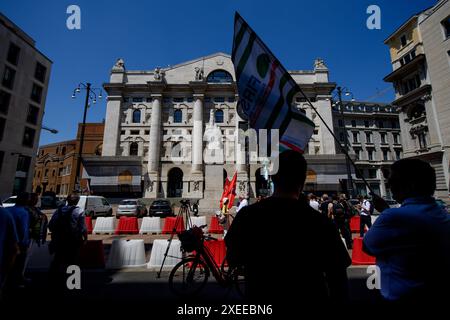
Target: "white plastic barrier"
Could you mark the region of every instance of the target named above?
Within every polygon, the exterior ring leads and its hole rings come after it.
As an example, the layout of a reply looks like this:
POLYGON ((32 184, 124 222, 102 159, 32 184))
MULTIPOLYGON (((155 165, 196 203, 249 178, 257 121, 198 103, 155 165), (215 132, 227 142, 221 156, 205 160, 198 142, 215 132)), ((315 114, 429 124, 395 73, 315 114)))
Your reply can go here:
POLYGON ((156 233, 160 234, 161 232, 161 221, 160 217, 144 217, 142 220, 141 227, 139 232, 140 234, 151 233, 156 233))
POLYGON ((93 234, 107 233, 110 234, 114 233, 114 217, 98 217, 96 220, 95 225, 93 230, 93 234))
POLYGON ((191 217, 191 222, 192 226, 196 226, 207 225, 206 218, 205 216, 201 216, 197 217, 191 217))
MULTIPOLYGON (((147 265, 147 268, 155 268, 160 269, 169 241, 165 239, 157 239, 154 240, 151 252, 150 259, 147 265)), ((168 253, 164 264, 164 268, 169 267, 171 268, 181 260, 182 256, 181 248, 181 244, 179 240, 173 239, 171 243, 170 248, 168 253)))
POLYGON ((107 264, 107 268, 112 269, 122 268, 127 267, 141 267, 146 265, 145 260, 145 248, 143 239, 125 240, 115 239, 112 243, 110 252, 107 264))

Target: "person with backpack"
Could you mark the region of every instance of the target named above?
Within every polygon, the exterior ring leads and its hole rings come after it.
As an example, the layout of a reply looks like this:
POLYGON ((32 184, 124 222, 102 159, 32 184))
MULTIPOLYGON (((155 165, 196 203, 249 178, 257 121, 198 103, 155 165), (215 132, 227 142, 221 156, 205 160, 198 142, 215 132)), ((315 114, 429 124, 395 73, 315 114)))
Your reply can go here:
POLYGON ((81 208, 77 206, 80 197, 76 194, 70 194, 67 199, 67 204, 57 209, 53 215, 48 225, 51 235, 51 241, 49 246, 50 252, 54 254, 54 258, 50 267, 50 272, 54 281, 63 280, 58 278, 64 275, 68 266, 73 265, 79 265, 79 256, 81 247, 87 240, 87 228, 85 222, 85 217, 84 212, 81 208))
POLYGON ((332 209, 334 209, 334 219, 336 226, 344 239, 347 247, 347 249, 352 249, 352 238, 350 230, 349 220, 351 216, 351 208, 347 201, 345 194, 341 194, 337 200, 336 196, 336 206, 332 209))
POLYGON ((37 193, 30 193, 27 209, 30 215, 30 237, 33 244, 37 244, 38 247, 46 243, 47 235, 48 220, 46 215, 38 208, 36 206, 39 201, 39 197, 37 193))
POLYGON ((374 210, 374 206, 372 205, 368 199, 368 198, 367 194, 365 197, 360 196, 361 207, 360 212, 360 237, 364 237, 365 225, 369 229, 372 225, 371 220, 371 216, 374 210))

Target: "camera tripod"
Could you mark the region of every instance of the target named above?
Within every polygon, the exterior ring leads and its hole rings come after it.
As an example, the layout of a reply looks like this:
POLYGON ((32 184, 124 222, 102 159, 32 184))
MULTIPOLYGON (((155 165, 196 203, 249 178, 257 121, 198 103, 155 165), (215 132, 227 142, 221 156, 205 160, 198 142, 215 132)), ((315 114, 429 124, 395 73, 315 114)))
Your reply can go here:
POLYGON ((169 239, 168 240, 168 245, 164 254, 164 257, 159 271, 157 274, 157 278, 160 278, 162 270, 164 266, 165 261, 168 255, 173 238, 177 231, 178 226, 184 222, 185 231, 186 230, 192 227, 192 225, 190 213, 190 204, 189 200, 180 200, 181 206, 176 217, 176 220, 174 225, 169 239))

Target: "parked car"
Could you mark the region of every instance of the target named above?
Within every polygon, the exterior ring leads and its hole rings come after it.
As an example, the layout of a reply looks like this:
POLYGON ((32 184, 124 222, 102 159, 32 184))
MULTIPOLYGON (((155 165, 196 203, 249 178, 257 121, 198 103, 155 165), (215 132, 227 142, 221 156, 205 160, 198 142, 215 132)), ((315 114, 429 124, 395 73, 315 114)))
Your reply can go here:
POLYGON ((120 218, 122 216, 130 216, 143 217, 147 215, 148 211, 145 205, 141 200, 135 199, 125 199, 127 200, 122 200, 119 205, 116 214, 116 218, 120 218))
POLYGON ((12 196, 8 198, 2 202, 2 204, 4 208, 11 207, 16 205, 17 197, 18 196, 12 196))
POLYGON ((151 204, 149 214, 150 212, 150 216, 157 216, 161 217, 174 216, 173 211, 170 202, 167 200, 156 200, 151 204))
POLYGON ((94 217, 99 216, 112 216, 113 212, 112 207, 109 203, 104 197, 100 196, 85 195, 81 195, 77 206, 84 210, 86 216, 94 217))

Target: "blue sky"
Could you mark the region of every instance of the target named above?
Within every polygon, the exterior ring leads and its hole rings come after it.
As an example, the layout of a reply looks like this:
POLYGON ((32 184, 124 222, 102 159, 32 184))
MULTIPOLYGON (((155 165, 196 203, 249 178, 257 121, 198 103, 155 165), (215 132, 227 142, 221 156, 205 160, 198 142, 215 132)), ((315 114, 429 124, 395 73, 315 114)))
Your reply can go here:
MULTIPOLYGON (((303 0, 251 1, 243 0, 209 1, 203 0, 179 1, 129 0, 122 2, 97 0, 85 1, 39 0, 1 0, 0 11, 7 16, 36 40, 38 48, 52 60, 53 64, 43 124, 60 131, 55 135, 43 130, 39 145, 75 138, 77 123, 82 121, 83 98, 71 99, 72 92, 79 82, 89 82, 98 87, 108 80, 110 69, 118 57, 124 58, 127 69, 153 69, 157 66, 171 65, 220 51, 227 53, 231 52, 234 11, 238 10, 271 49, 287 69, 312 69, 314 58, 322 57, 330 69, 331 80, 350 89, 357 100, 365 100, 391 86, 381 79, 391 71, 388 50, 382 41, 412 15, 434 4, 437 0, 303 0), (81 7, 81 30, 67 30, 66 25, 66 9, 71 3, 81 7), (370 30, 366 28, 366 9, 371 3, 381 7, 381 30, 370 30)), ((105 115, 105 101, 101 101, 89 109, 88 122, 101 122, 105 115)), ((371 100, 387 102, 393 99, 393 90, 389 89, 385 94, 371 100)))

